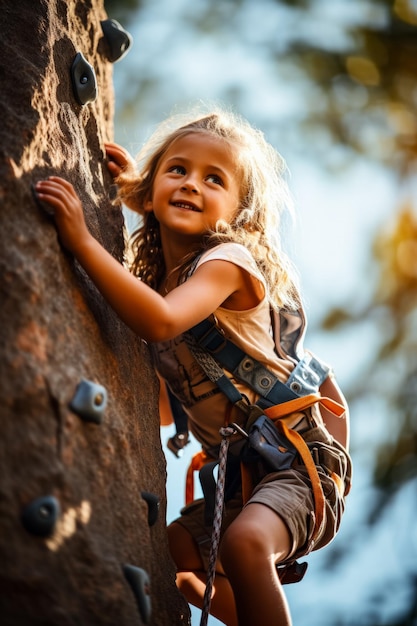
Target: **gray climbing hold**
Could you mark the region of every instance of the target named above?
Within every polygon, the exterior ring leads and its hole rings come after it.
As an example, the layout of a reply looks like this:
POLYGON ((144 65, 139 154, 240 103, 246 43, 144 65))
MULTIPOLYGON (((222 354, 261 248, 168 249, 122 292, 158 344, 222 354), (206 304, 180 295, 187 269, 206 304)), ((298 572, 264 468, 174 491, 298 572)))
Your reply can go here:
POLYGON ((83 106, 84 105, 95 100, 97 96, 97 85, 96 76, 93 68, 87 61, 80 51, 78 52, 75 57, 71 67, 71 76, 74 95, 78 103, 83 106))
POLYGON ((45 215, 49 218, 53 218, 54 214, 54 210, 53 209, 50 205, 45 202, 40 201, 37 194, 34 184, 31 184, 31 188, 32 196, 37 206, 42 212, 45 215))
POLYGON ((23 510, 21 516, 22 523, 25 529, 32 534, 43 537, 50 536, 54 531, 55 526, 60 513, 60 506, 58 501, 54 496, 48 495, 40 497, 26 505, 23 510))
POLYGON ((69 405, 72 411, 74 412, 85 421, 100 424, 102 421, 102 417, 107 404, 107 390, 101 385, 88 380, 83 379, 78 385, 74 396, 69 405))
POLYGON ((126 563, 123 567, 123 573, 135 596, 140 614, 143 622, 146 624, 150 624, 151 612, 150 581, 147 572, 143 569, 126 563))
POLYGON ((156 522, 158 518, 160 500, 158 496, 150 492, 143 491, 141 494, 142 498, 147 502, 148 508, 148 525, 153 526, 156 522))
POLYGON ((101 21, 101 24, 104 36, 108 44, 109 50, 109 59, 112 63, 122 59, 128 52, 132 41, 132 37, 121 25, 117 20, 112 19, 101 21))

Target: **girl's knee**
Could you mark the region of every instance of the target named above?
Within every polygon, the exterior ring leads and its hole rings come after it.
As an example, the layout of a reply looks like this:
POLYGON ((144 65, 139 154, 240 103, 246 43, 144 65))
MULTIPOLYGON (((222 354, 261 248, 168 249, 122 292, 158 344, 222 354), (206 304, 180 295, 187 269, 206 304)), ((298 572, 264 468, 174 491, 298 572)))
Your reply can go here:
POLYGON ((229 562, 237 563, 238 561, 247 562, 249 556, 253 554, 258 554, 264 550, 265 546, 257 526, 239 523, 236 520, 227 530, 224 535, 220 547, 220 558, 224 567, 227 568, 229 562))
POLYGON ((230 526, 225 533, 220 546, 220 555, 221 561, 227 572, 230 563, 235 567, 237 563, 262 562, 269 561, 273 558, 278 561, 282 560, 289 554, 291 541, 289 532, 285 524, 277 514, 263 505, 252 505, 243 511, 230 526))

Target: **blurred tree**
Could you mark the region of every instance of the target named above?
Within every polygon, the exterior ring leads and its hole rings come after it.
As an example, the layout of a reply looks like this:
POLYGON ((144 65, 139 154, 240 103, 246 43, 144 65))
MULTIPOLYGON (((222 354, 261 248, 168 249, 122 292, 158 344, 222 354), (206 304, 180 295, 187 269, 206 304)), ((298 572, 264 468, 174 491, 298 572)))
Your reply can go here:
MULTIPOLYGON (((347 146, 351 151, 382 162, 401 180, 404 188, 412 187, 417 171, 417 11, 407 1, 376 2, 383 18, 377 26, 365 24, 350 29, 352 45, 342 53, 310 47, 306 44, 294 44, 290 53, 293 61, 319 89, 321 104, 320 110, 312 108, 303 123, 312 132, 317 132, 317 128, 328 127, 332 141, 347 146)), ((391 415, 389 431, 376 456, 375 480, 380 489, 380 498, 376 505, 372 518, 383 504, 387 504, 404 482, 417 476, 417 411, 416 406, 417 356, 415 335, 417 298, 417 227, 416 202, 410 193, 409 201, 399 206, 394 221, 375 236, 374 257, 377 263, 378 273, 376 288, 370 291, 368 304, 360 311, 331 311, 322 326, 329 330, 348 322, 352 323, 371 318, 380 329, 380 348, 366 373, 362 372, 354 384, 354 396, 356 400, 376 393, 383 397, 391 415), (391 373, 391 382, 385 383, 387 371, 391 373)))
MULTIPOLYGON (((367 157, 382 161, 401 176, 415 174, 417 157, 417 78, 416 69, 417 47, 417 10, 406 0, 381 0, 377 2, 359 3, 363 6, 357 17, 361 22, 346 27, 347 39, 342 44, 335 42, 338 47, 329 50, 329 40, 322 41, 320 46, 307 40, 294 40, 285 54, 303 76, 313 83, 314 87, 303 122, 304 127, 312 132, 327 130, 331 135, 331 140, 367 157)), ((310 0, 306 10, 312 11, 314 3, 310 0)))
POLYGON ((143 0, 105 0, 104 5, 107 12, 110 18, 122 21, 128 20, 132 15, 137 13, 142 8, 143 4, 143 0))

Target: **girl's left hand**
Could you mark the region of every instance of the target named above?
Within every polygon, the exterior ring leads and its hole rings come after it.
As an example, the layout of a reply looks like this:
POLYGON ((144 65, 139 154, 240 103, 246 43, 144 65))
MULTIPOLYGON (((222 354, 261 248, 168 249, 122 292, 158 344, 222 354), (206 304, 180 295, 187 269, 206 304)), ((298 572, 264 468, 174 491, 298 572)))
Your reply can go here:
POLYGON ((134 160, 126 149, 119 145, 114 143, 105 143, 105 147, 107 159, 107 166, 109 171, 113 178, 117 178, 121 174, 126 171, 134 172, 135 168, 135 162, 134 160))
POLYGON ((35 191, 40 201, 49 204, 53 209, 53 215, 60 239, 62 243, 65 247, 76 255, 77 249, 81 248, 87 240, 92 237, 87 228, 84 217, 83 209, 80 200, 73 187, 68 181, 56 176, 50 176, 47 180, 38 181, 35 186, 35 191))

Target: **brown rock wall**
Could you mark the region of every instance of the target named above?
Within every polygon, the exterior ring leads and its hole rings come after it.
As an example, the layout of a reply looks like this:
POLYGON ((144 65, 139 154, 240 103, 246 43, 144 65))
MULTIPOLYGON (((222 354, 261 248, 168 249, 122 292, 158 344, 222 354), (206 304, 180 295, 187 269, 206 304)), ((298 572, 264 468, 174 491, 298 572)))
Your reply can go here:
MULTIPOLYGON (((60 246, 53 223, 32 200, 31 183, 54 172, 70 180, 81 196, 89 229, 120 262, 123 256, 122 215, 108 200, 110 181, 104 161, 103 143, 112 139, 113 102, 112 69, 99 21, 107 19, 101 0, 16 0, 2 4, 0 76, 0 296, 0 409, 2 434, 0 440, 0 623, 4 626, 102 626, 125 626, 144 623, 122 568, 127 563, 146 570, 151 582, 152 625, 188 624, 188 609, 175 587, 175 572, 168 553, 165 529, 165 461, 160 443, 157 407, 157 387, 146 346, 120 322, 78 265, 60 246), (101 423, 85 422, 68 407, 82 378, 104 386, 109 398, 101 423), (82 106, 75 99, 69 70, 79 50, 96 71, 98 95, 95 101, 82 106), (28 506, 42 496, 60 507, 50 532, 42 537, 26 527, 21 518, 28 506), (161 501, 157 523, 149 526, 147 503, 141 496, 142 491, 156 494, 161 501)), ((54 518, 47 505, 34 516, 41 523, 54 518)))

